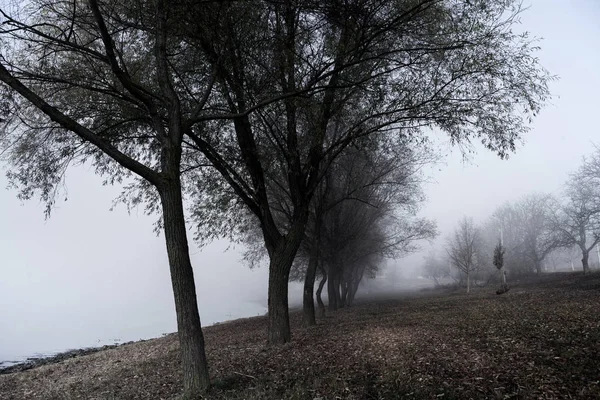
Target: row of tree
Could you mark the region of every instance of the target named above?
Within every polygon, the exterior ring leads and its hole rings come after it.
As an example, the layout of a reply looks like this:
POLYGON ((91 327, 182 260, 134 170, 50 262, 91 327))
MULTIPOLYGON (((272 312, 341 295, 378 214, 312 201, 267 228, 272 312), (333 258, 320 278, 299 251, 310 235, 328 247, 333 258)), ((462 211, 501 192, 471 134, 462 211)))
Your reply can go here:
POLYGON ((447 241, 446 250, 447 257, 437 258, 435 254, 431 254, 426 258, 424 266, 425 273, 437 282, 443 277, 452 275, 454 266, 459 273, 457 279, 466 278, 468 289, 471 278, 487 280, 496 272, 493 264, 495 247, 500 242, 504 250, 503 256, 507 271, 512 275, 535 273, 540 274, 549 263, 555 270, 558 263, 569 263, 573 268, 572 259, 578 252, 584 273, 590 272, 590 254, 600 243, 600 149, 596 149, 592 155, 583 159, 581 166, 571 174, 564 187, 563 195, 559 198, 546 194, 530 194, 512 203, 507 203, 497 208, 491 217, 478 227, 471 218, 464 217, 447 241))
POLYGON ((0 153, 9 166, 8 177, 25 200, 39 195, 51 211, 69 165, 88 163, 110 183, 124 184, 122 200, 160 215, 159 227, 164 231, 176 309, 182 358, 184 397, 194 397, 210 386, 185 223, 195 224, 201 242, 220 236, 243 240, 252 235, 264 248, 269 259, 268 342, 274 344, 290 341, 287 286, 299 250, 308 260, 306 287, 312 297, 311 277, 327 269, 330 297, 339 305, 352 301, 357 280, 377 262, 377 255, 408 250, 411 238, 427 235, 432 226, 401 218, 408 208, 395 209, 397 191, 364 182, 377 181, 378 168, 399 170, 386 162, 422 146, 425 129, 437 128, 457 144, 479 137, 487 148, 505 157, 549 96, 547 83, 551 78, 535 57, 536 44, 526 35, 511 31, 521 12, 520 1, 464 0, 326 0, 244 1, 152 0, 35 0, 4 4, 0 8, 0 109, 2 122, 0 153), (350 167, 370 171, 366 176, 347 172, 350 167), (354 206, 334 207, 339 198, 354 206))

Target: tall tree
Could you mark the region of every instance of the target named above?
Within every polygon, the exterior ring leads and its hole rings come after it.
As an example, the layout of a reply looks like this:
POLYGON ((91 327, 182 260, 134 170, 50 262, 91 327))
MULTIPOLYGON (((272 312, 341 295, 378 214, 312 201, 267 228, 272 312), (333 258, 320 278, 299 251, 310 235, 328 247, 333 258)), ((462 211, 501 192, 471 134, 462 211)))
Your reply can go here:
POLYGON ((448 238, 446 249, 452 264, 461 272, 466 275, 467 285, 467 293, 470 293, 470 279, 473 273, 477 270, 478 264, 478 253, 480 242, 480 233, 478 229, 475 225, 472 218, 467 217, 463 217, 460 221, 452 236, 448 238))
POLYGON ((186 158, 184 136, 205 104, 211 90, 210 75, 200 67, 191 71, 193 62, 185 52, 186 42, 174 37, 172 6, 160 0, 153 2, 119 2, 34 0, 10 8, 4 2, 0 30, 0 80, 3 84, 5 120, 0 138, 1 152, 11 165, 7 176, 20 190, 20 196, 25 199, 39 194, 50 210, 69 164, 88 162, 111 183, 129 179, 141 198, 150 199, 149 206, 161 213, 174 296, 183 372, 184 397, 195 398, 210 386, 192 266, 190 261, 182 195, 182 159, 186 158))
MULTIPOLYGON (((328 0, 324 2, 304 1, 264 2, 208 2, 200 13, 192 10, 184 16, 195 24, 194 38, 215 72, 217 96, 211 97, 210 113, 198 116, 199 120, 217 116, 228 123, 206 124, 200 129, 188 130, 188 137, 222 175, 235 194, 257 218, 269 256, 269 343, 281 343, 290 340, 287 297, 287 283, 295 255, 303 239, 309 216, 311 201, 328 166, 347 147, 368 136, 393 134, 418 139, 423 129, 437 127, 450 136, 453 144, 480 137, 487 147, 503 156, 514 149, 515 141, 527 130, 526 121, 535 115, 548 97, 547 82, 550 78, 534 56, 535 45, 527 35, 515 34, 511 29, 521 11, 519 2, 482 0, 464 1, 412 0, 390 2, 381 0, 349 1, 328 0), (271 167, 283 170, 284 189, 293 201, 288 212, 292 218, 282 223, 273 213, 273 192, 269 190, 271 167)), ((239 204, 227 201, 225 210, 235 213, 239 204)), ((216 207, 211 211, 220 213, 224 207, 216 207)), ((226 224, 216 226, 230 232, 226 224)), ((212 221, 219 218, 206 217, 203 221, 212 221)))
MULTIPOLYGON (((184 143, 186 171, 211 164, 222 177, 221 182, 206 185, 228 201, 205 212, 205 226, 217 220, 216 228, 236 224, 235 217, 242 202, 258 221, 269 256, 269 343, 290 341, 287 288, 290 269, 305 232, 311 201, 328 165, 347 147, 366 137, 392 135, 418 139, 425 128, 437 128, 449 135, 454 144, 477 138, 502 157, 515 149, 515 143, 527 130, 527 124, 548 98, 547 82, 550 78, 537 61, 534 42, 525 34, 515 34, 511 29, 522 10, 517 1, 469 0, 410 0, 389 2, 384 0, 251 2, 227 1, 218 2, 176 1, 166 9, 159 3, 116 1, 99 6, 100 11, 120 14, 109 20, 100 34, 86 5, 79 2, 39 2, 39 7, 54 19, 52 23, 17 22, 3 32, 17 45, 3 48, 5 61, 14 50, 23 55, 36 53, 71 64, 38 62, 34 57, 11 57, 5 83, 12 79, 52 87, 45 92, 35 91, 42 101, 71 106, 78 116, 92 115, 92 119, 73 118, 80 125, 98 124, 96 106, 100 102, 104 122, 110 120, 111 141, 130 137, 128 152, 149 150, 142 161, 156 164, 165 157, 155 153, 166 125, 181 133, 174 144, 184 143), (285 190, 290 194, 292 222, 280 223, 272 213, 269 181, 273 165, 278 163, 285 178, 285 190), (140 107, 158 134, 149 138, 146 130, 135 129, 130 110, 140 107), (45 52, 38 43, 50 40, 62 51, 45 52), (77 33, 73 34, 72 19, 80 14, 84 16, 76 21, 77 33), (114 106, 117 99, 128 106, 124 111, 114 106), (112 119, 125 111, 128 117, 118 121, 112 119), (93 71, 94 80, 86 79, 86 72, 93 71), (106 94, 117 92, 116 100, 106 94), (223 209, 233 213, 223 216, 223 209)), ((144 189, 137 198, 156 208, 158 196, 144 189)), ((53 168, 69 157, 50 159, 53 168)), ((214 192, 203 195, 201 200, 214 199, 214 192)), ((48 109, 43 104, 34 102, 38 109, 48 109)), ((135 123, 145 119, 134 113, 135 123)), ((114 174, 114 169, 104 168, 104 172, 114 174)))

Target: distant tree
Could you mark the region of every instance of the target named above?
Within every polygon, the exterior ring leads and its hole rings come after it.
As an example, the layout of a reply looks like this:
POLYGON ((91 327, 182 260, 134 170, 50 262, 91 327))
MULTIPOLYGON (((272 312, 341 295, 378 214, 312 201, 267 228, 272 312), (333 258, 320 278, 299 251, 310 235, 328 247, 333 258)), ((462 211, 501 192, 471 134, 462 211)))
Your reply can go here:
POLYGON ((590 185, 589 180, 584 171, 584 167, 582 167, 572 174, 566 185, 564 202, 560 208, 553 213, 552 220, 552 228, 561 241, 561 245, 567 247, 575 245, 579 247, 582 257, 581 261, 584 273, 590 272, 589 263, 589 256, 594 247, 600 243, 600 186, 590 185))
POLYGON ((480 233, 478 229, 475 225, 472 218, 463 217, 460 221, 452 236, 448 238, 446 249, 452 264, 462 273, 466 276, 467 284, 467 293, 469 293, 471 285, 470 279, 472 275, 477 269, 478 264, 477 259, 477 253, 480 242, 480 233))
POLYGON ((503 246, 501 241, 499 241, 494 250, 493 265, 500 271, 502 278, 502 283, 501 287, 497 292, 497 294, 501 294, 508 291, 508 286, 506 280, 506 273, 504 269, 504 256, 505 250, 503 246))
POLYGON ((561 237, 551 227, 551 209, 556 206, 556 201, 552 196, 540 194, 532 194, 524 197, 515 204, 515 207, 519 216, 519 237, 522 254, 532 262, 537 274, 541 274, 543 261, 550 252, 562 244, 561 237))
POLYGON ((424 262, 422 266, 423 276, 433 280, 435 287, 440 286, 440 281, 443 277, 447 277, 449 272, 445 261, 437 257, 436 253, 434 251, 430 251, 424 258, 424 262))

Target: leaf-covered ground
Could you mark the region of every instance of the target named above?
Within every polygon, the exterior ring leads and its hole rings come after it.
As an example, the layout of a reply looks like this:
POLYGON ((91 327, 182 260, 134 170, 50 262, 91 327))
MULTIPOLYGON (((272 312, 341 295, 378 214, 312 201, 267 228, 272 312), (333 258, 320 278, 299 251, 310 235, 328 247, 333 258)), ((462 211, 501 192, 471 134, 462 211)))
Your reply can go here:
MULTIPOLYGON (((265 347, 266 319, 262 317, 234 321, 205 329, 213 388, 208 399, 426 399, 600 398, 600 275, 559 274, 516 285, 506 294, 498 297, 492 287, 477 290, 468 296, 460 291, 446 292, 433 291, 399 299, 379 299, 335 312, 318 321, 318 326, 306 329, 301 326, 299 313, 292 314, 293 342, 280 347, 265 347)), ((169 335, 159 339, 129 344, 23 371, 0 376, 0 399, 175 399, 180 392, 181 380, 176 335, 169 335)))

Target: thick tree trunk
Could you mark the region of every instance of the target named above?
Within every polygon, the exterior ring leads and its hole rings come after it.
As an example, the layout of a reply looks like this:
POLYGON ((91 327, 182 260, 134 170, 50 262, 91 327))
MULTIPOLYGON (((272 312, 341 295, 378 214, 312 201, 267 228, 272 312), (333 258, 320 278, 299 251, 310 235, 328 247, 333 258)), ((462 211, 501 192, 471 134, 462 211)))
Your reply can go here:
POLYGON ((316 325, 315 311, 313 295, 314 289, 314 284, 316 277, 318 258, 318 252, 315 244, 313 244, 313 248, 310 255, 304 283, 303 302, 303 321, 306 327, 316 325))
POLYGON ((287 235, 281 237, 277 244, 270 253, 268 298, 268 344, 282 344, 291 341, 291 334, 289 322, 288 291, 289 274, 293 262, 304 235, 304 231, 307 215, 306 213, 306 218, 296 221, 296 225, 291 228, 287 235))
POLYGON ((196 398, 208 390, 209 386, 209 378, 208 369, 204 346, 204 341, 199 314, 193 272, 189 252, 179 177, 177 175, 171 182, 160 189, 163 214, 164 228, 171 278, 174 296, 183 372, 184 398, 196 398))
POLYGON ((269 268, 268 307, 268 344, 282 344, 291 341, 291 334, 289 322, 288 295, 288 286, 289 272, 292 262, 288 262, 289 254, 279 253, 276 252, 271 258, 269 268))
POLYGON ((537 275, 541 275, 542 271, 541 264, 538 260, 534 261, 534 264, 536 272, 537 275))
POLYGON ((321 266, 320 265, 320 270, 322 274, 322 278, 320 282, 317 290, 316 295, 318 306, 318 315, 320 318, 325 317, 325 306, 323 302, 321 297, 322 291, 326 282, 327 282, 327 273, 325 268, 321 266))
POLYGON ((342 280, 341 287, 341 301, 344 306, 348 305, 348 283, 342 280))
POLYGON ((583 251, 582 254, 582 260, 583 270, 584 274, 588 274, 590 272, 589 265, 589 254, 587 251, 583 251))
POLYGON ((351 306, 354 302, 355 296, 357 292, 359 286, 362 279, 362 275, 361 278, 352 280, 350 284, 350 288, 348 296, 348 303, 347 301, 348 306, 351 306))

